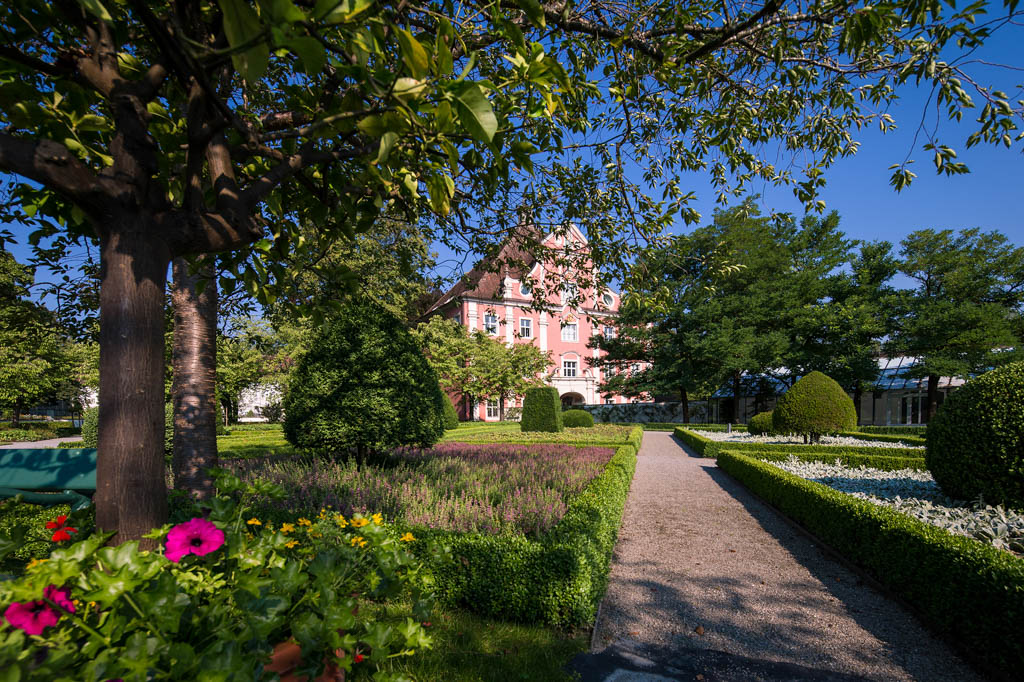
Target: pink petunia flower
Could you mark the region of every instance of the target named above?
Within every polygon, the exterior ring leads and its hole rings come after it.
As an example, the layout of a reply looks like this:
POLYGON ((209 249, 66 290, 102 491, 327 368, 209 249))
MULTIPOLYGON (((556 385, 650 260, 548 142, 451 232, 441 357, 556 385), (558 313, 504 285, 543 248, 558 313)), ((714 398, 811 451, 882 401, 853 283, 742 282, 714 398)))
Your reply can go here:
MULTIPOLYGON (((47 628, 57 624, 60 614, 46 601, 42 599, 24 603, 14 602, 4 611, 4 617, 11 626, 23 630, 29 635, 40 635, 47 628)), ((50 585, 44 591, 44 596, 54 602, 61 608, 71 613, 75 612, 75 607, 70 598, 70 590, 50 585)))
POLYGON ((219 549, 225 542, 225 534, 208 520, 200 518, 194 518, 172 528, 168 534, 165 552, 165 557, 172 562, 178 562, 188 554, 203 556, 219 549))

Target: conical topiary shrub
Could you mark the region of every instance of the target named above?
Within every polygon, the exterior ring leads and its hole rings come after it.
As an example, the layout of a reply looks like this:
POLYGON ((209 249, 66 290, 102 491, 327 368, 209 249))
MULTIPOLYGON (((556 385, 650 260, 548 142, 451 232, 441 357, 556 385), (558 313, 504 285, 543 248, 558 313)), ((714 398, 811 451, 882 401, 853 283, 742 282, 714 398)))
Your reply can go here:
POLYGON ((774 435, 773 418, 772 410, 755 414, 750 420, 748 426, 748 432, 752 435, 774 435))
POLYGON ((808 374, 799 380, 781 397, 772 413, 772 425, 775 433, 793 433, 803 435, 813 443, 818 442, 821 435, 855 429, 857 420, 855 407, 852 400, 837 382, 820 372, 815 371, 808 374))
POLYGON ((1000 504, 1024 510, 1024 362, 1010 364, 972 379, 948 396, 928 425, 926 436, 926 464, 933 477, 945 494, 955 499, 974 501, 980 494, 986 504, 1000 504))

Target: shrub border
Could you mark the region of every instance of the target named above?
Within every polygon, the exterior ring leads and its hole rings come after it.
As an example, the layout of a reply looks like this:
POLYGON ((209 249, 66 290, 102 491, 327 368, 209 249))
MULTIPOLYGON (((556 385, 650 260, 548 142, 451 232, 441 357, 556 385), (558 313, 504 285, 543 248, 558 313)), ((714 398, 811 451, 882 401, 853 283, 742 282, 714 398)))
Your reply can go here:
POLYGON ((905 600, 935 630, 957 646, 963 654, 985 670, 1012 680, 1024 665, 1024 643, 1018 634, 1024 630, 1024 560, 965 536, 959 536, 896 511, 854 497, 797 476, 736 451, 724 451, 718 456, 718 466, 756 494, 905 600))
POLYGON ((924 447, 926 440, 924 437, 919 437, 912 435, 907 435, 903 436, 890 434, 881 434, 858 431, 848 431, 839 433, 840 436, 856 438, 867 441, 890 442, 897 442, 919 447, 924 447))
POLYGON ((864 466, 885 471, 893 471, 903 469, 927 470, 926 463, 924 457, 902 457, 883 455, 871 455, 843 452, 832 453, 824 452, 816 452, 806 453, 794 450, 782 451, 757 450, 753 449, 739 451, 726 448, 719 453, 730 452, 744 455, 758 460, 774 462, 784 462, 793 457, 804 462, 822 462, 833 463, 838 460, 845 466, 854 467, 864 466))
MULTIPOLYGON (((637 448, 632 444, 619 444, 616 451, 602 472, 570 502, 565 515, 547 535, 537 540, 518 534, 495 535, 414 529, 418 538, 435 540, 450 547, 452 553, 432 566, 439 596, 446 602, 464 607, 481 614, 521 622, 538 622, 558 626, 572 626, 592 621, 607 584, 612 554, 637 460, 637 448)), ((426 543, 416 542, 413 550, 425 551, 426 543)))
MULTIPOLYGON (((703 456, 711 458, 717 457, 723 450, 744 451, 754 451, 766 453, 793 453, 799 456, 814 454, 831 455, 833 459, 859 455, 875 458, 884 457, 905 459, 918 457, 908 457, 907 448, 886 448, 869 446, 803 445, 784 444, 742 443, 715 441, 704 438, 686 428, 676 427, 674 435, 703 456)), ((924 454, 921 449, 920 458, 924 454)))

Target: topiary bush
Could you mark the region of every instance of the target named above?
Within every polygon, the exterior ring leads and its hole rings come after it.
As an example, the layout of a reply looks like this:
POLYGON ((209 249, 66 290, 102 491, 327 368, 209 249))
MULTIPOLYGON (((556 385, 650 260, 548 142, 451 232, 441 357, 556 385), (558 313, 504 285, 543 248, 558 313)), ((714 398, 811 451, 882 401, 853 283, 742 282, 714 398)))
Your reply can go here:
POLYGON ((814 371, 801 378, 779 399, 773 412, 772 423, 775 433, 792 433, 804 435, 813 443, 818 443, 821 435, 853 430, 856 426, 856 411, 852 400, 837 382, 820 372, 814 371))
POLYGON ((561 403, 557 388, 545 386, 527 389, 524 398, 521 431, 559 432, 563 430, 561 403))
POLYGON ((572 409, 562 413, 563 426, 576 428, 583 427, 594 427, 594 420, 592 415, 584 410, 572 409))
POLYGON ((443 407, 444 407, 444 423, 445 429, 456 429, 459 425, 459 419, 455 408, 449 397, 445 396, 443 407))
POLYGON ((1024 362, 1018 362, 993 370, 971 380, 948 396, 928 425, 926 436, 926 462, 929 470, 944 493, 956 499, 975 500, 980 494, 988 504, 999 504, 1024 509, 1024 362))
POLYGON ((83 420, 81 432, 83 444, 83 448, 96 448, 98 443, 98 407, 93 407, 85 410, 83 420))
POLYGON ((774 435, 773 422, 773 415, 772 411, 766 411, 757 414, 752 417, 748 425, 748 433, 755 435, 774 435))
POLYGON ((346 305, 339 315, 326 323, 296 368, 284 401, 284 434, 292 446, 320 451, 330 451, 343 456, 354 455, 360 461, 384 455, 402 445, 429 447, 440 439, 444 431, 444 404, 447 400, 439 386, 437 376, 404 324, 381 306, 367 301, 356 301, 346 305))

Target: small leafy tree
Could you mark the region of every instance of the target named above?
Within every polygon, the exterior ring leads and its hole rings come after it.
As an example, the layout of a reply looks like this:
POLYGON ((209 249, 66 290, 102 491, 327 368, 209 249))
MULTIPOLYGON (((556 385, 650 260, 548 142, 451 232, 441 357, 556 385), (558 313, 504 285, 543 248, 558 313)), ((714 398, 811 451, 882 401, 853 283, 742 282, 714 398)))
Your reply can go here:
POLYGON ((794 433, 802 435, 813 443, 819 442, 821 435, 852 430, 856 427, 856 413, 851 399, 837 382, 820 372, 812 372, 796 382, 778 401, 772 413, 772 427, 776 433, 794 433))
POLYGON ((398 319, 378 304, 362 301, 345 306, 341 313, 328 321, 296 369, 284 401, 284 430, 287 440, 297 447, 347 456, 352 454, 361 462, 404 445, 431 447, 444 433, 444 396, 439 386, 437 376, 424 357, 415 339, 398 319))

